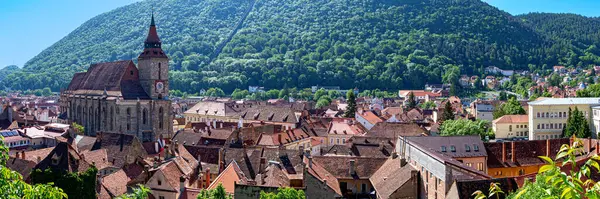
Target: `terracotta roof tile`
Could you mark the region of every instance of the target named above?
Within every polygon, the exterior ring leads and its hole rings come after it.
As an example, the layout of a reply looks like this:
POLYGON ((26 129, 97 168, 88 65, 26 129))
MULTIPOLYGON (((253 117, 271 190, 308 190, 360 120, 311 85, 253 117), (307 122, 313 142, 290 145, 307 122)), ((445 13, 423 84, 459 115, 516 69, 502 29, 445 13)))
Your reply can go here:
POLYGON ((493 123, 501 124, 504 123, 528 123, 528 115, 505 115, 493 121, 493 123))
POLYGON ((369 179, 375 190, 378 196, 382 198, 388 198, 407 182, 412 179, 412 172, 416 172, 417 170, 408 164, 401 166, 400 158, 389 158, 369 179))
POLYGON ((427 131, 416 124, 412 123, 393 123, 383 122, 375 125, 366 135, 367 136, 373 137, 394 138, 398 136, 417 136, 428 135, 427 131))
POLYGON ((334 157, 330 156, 313 156, 313 162, 316 162, 322 166, 326 170, 334 176, 339 179, 367 179, 371 177, 383 164, 388 158, 374 158, 352 157, 344 157, 338 156, 334 157), (351 160, 354 160, 356 174, 350 174, 350 164, 351 160))
POLYGON ((90 151, 85 151, 81 154, 84 159, 88 162, 93 165, 95 165, 98 170, 101 170, 105 168, 110 167, 113 165, 108 161, 107 152, 105 149, 98 149, 100 150, 90 151))
POLYGON ((102 180, 102 186, 104 186, 111 196, 114 197, 122 195, 126 193, 127 191, 127 184, 130 180, 130 179, 122 169, 103 177, 102 180))

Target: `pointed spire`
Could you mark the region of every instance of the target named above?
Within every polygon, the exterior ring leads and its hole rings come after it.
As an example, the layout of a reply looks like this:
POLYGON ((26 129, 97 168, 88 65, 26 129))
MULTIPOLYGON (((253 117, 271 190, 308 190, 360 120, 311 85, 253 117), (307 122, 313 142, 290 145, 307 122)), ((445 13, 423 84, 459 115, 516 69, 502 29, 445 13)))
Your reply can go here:
POLYGON ((154 9, 152 9, 151 19, 151 23, 150 26, 155 26, 154 13, 154 9))

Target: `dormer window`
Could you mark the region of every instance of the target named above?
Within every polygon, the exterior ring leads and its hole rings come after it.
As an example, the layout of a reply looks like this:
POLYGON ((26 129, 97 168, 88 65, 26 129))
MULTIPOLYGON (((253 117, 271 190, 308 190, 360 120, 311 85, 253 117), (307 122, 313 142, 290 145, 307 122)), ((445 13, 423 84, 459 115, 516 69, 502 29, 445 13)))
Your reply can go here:
POLYGON ((134 74, 133 70, 131 70, 130 73, 131 76, 135 75, 134 74))
POLYGON ((451 152, 456 152, 456 149, 454 145, 451 145, 450 148, 451 152))
POLYGON ((465 145, 465 148, 466 152, 470 152, 471 149, 469 145, 465 145))
POLYGON ((157 183, 160 187, 162 185, 162 181, 161 180, 157 180, 157 183))
POLYGON ((479 146, 478 145, 474 145, 474 151, 477 152, 479 151, 479 146))
POLYGON ((446 146, 441 146, 441 152, 447 152, 447 150, 446 146))

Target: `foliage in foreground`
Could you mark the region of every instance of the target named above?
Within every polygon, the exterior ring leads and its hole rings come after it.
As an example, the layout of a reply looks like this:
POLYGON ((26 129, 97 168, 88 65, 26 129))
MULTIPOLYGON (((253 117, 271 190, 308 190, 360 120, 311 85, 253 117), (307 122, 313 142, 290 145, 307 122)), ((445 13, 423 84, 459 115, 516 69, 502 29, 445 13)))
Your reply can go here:
POLYGON ((11 170, 6 167, 6 163, 8 159, 8 148, 4 144, 4 138, 0 135, 0 194, 3 198, 14 199, 22 198, 29 199, 58 199, 67 198, 67 194, 65 194, 61 188, 55 187, 50 183, 48 184, 36 184, 32 185, 28 184, 23 181, 23 177, 17 172, 11 170))
POLYGON ((226 193, 225 189, 222 184, 219 184, 217 187, 211 190, 207 190, 205 189, 201 190, 197 197, 197 199, 232 199, 232 196, 227 193, 226 193))
POLYGON ((440 134, 443 136, 449 136, 472 135, 479 135, 482 139, 486 136, 494 135, 488 131, 488 123, 482 120, 478 120, 474 121, 465 119, 458 119, 456 120, 450 120, 444 121, 440 127, 440 134))
POLYGON ((305 194, 303 190, 297 190, 293 188, 287 187, 283 188, 279 187, 277 193, 267 193, 261 190, 260 199, 304 199, 306 198, 305 194))
MULTIPOLYGON (((592 172, 597 174, 600 169, 600 157, 596 154, 589 158, 582 164, 577 162, 578 156, 584 154, 584 146, 582 140, 575 140, 571 146, 567 144, 562 145, 554 160, 545 156, 538 156, 547 163, 539 169, 535 182, 525 182, 524 186, 513 193, 509 193, 507 198, 514 199, 537 199, 541 198, 548 199, 600 199, 600 184, 591 179, 592 172), (561 168, 570 168, 567 172, 561 171, 561 168)), ((497 184, 492 183, 487 195, 481 191, 477 191, 472 194, 476 199, 497 198, 505 194, 497 184)))
POLYGON ((131 193, 122 195, 116 198, 117 199, 147 199, 150 193, 151 193, 150 189, 142 184, 138 184, 138 186, 137 188, 133 188, 133 192, 131 193))

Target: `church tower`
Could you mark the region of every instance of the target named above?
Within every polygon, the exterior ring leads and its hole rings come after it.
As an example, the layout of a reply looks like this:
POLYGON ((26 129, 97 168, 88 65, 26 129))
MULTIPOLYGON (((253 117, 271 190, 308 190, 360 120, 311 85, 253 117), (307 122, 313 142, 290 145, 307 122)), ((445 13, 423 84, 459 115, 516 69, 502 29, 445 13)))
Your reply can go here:
POLYGON ((168 69, 169 69, 168 63, 169 59, 163 51, 161 47, 161 42, 158 36, 153 14, 152 15, 150 28, 146 39, 144 43, 144 49, 138 58, 139 82, 151 99, 166 99, 169 94, 168 69))

